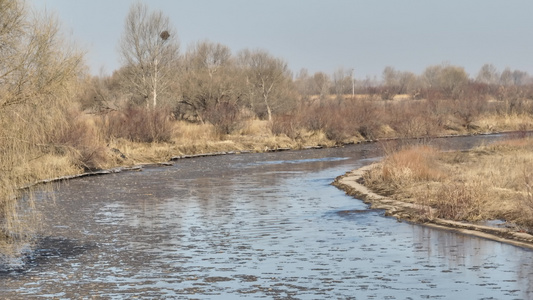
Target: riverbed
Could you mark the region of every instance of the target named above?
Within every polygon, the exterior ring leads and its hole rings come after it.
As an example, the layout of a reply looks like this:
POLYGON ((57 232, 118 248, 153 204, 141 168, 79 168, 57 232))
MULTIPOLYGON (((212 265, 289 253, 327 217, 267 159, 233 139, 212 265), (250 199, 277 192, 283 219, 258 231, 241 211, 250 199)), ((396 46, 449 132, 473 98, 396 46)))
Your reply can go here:
MULTIPOLYGON (((34 247, 26 249, 22 257, 4 264, 0 277, 0 299, 48 298, 69 299, 97 298, 110 299, 138 298, 149 299, 426 299, 529 299, 533 297, 533 251, 480 238, 403 222, 384 216, 383 211, 368 209, 367 205, 331 185, 334 178, 348 171, 371 163, 382 155, 380 143, 328 149, 230 155, 179 160, 171 167, 147 167, 143 170, 76 179, 58 185, 54 198, 37 197, 36 206, 42 219, 34 247)), ((465 149, 482 142, 500 138, 496 136, 440 139, 433 142, 447 149, 465 149)))

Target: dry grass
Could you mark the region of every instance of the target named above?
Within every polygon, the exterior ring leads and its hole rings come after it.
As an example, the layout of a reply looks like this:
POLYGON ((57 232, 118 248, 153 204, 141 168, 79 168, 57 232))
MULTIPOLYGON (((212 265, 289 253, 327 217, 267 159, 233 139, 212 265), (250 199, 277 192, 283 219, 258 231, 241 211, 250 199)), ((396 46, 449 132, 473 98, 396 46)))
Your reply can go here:
POLYGON ((366 175, 365 183, 378 192, 386 193, 394 198, 430 206, 436 209, 436 213, 430 216, 421 214, 420 218, 428 218, 437 217, 455 220, 474 221, 493 219, 503 219, 533 231, 533 139, 523 138, 505 140, 478 147, 468 152, 438 152, 434 149, 422 146, 402 150, 388 155, 376 168, 366 175))
POLYGON ((388 155, 379 165, 366 175, 365 180, 367 184, 383 191, 390 188, 397 189, 407 185, 414 184, 423 181, 436 181, 441 180, 447 176, 441 171, 437 163, 438 150, 432 147, 424 145, 418 145, 399 150, 388 155))
POLYGON ((529 114, 518 114, 514 113, 512 114, 486 114, 479 120, 475 123, 484 131, 490 132, 501 131, 508 131, 529 130, 533 130, 533 116, 529 114))
POLYGON ((109 140, 108 149, 116 149, 127 158, 118 159, 114 154, 114 164, 131 165, 143 163, 154 163, 167 161, 173 156, 232 151, 249 151, 262 152, 268 149, 285 148, 292 148, 297 149, 302 147, 319 145, 332 146, 332 142, 327 140, 324 134, 302 131, 302 140, 296 141, 284 135, 272 135, 269 121, 255 120, 248 120, 241 129, 231 134, 226 134, 221 137, 216 128, 210 124, 194 124, 183 121, 174 121, 172 138, 169 142, 149 143, 136 142, 122 138, 109 140))

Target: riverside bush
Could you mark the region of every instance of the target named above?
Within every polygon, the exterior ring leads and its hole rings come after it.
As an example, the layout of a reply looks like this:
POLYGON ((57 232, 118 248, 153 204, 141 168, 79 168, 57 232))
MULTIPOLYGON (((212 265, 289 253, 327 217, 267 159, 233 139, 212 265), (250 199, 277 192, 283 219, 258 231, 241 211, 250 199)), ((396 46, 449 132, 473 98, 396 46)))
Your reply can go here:
POLYGON ((130 107, 121 112, 115 112, 104 117, 105 118, 104 127, 105 133, 108 139, 117 138, 123 138, 135 142, 142 142, 146 143, 159 142, 169 142, 172 137, 172 125, 169 110, 163 108, 151 109, 147 109, 139 107, 130 107))

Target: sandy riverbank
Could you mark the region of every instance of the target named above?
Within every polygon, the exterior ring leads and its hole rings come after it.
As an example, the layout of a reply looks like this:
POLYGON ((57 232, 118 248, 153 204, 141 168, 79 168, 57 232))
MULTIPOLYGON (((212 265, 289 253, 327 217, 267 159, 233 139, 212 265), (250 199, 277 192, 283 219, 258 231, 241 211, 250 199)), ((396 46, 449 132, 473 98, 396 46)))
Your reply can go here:
POLYGON ((333 184, 344 191, 348 194, 362 200, 369 205, 371 209, 382 209, 386 211, 386 215, 394 217, 401 221, 406 221, 425 226, 447 230, 450 230, 466 234, 527 248, 533 249, 533 235, 513 230, 514 229, 479 225, 471 223, 461 222, 438 218, 424 219, 418 218, 421 214, 432 210, 432 208, 417 204, 395 200, 375 193, 362 184, 363 175, 376 165, 373 164, 354 170, 336 178, 333 184))

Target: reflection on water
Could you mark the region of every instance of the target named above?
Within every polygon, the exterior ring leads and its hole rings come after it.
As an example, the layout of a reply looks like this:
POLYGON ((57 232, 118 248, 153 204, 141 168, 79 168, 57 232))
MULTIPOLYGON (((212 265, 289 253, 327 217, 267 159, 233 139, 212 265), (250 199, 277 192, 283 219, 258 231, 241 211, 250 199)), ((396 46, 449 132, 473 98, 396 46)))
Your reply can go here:
POLYGON ((35 251, 26 256, 24 267, 1 274, 1 298, 22 299, 33 296, 65 298, 80 298, 94 296, 119 299, 133 297, 149 298, 218 299, 257 298, 332 299, 529 299, 532 291, 532 252, 516 247, 464 235, 399 222, 385 216, 378 210, 367 210, 365 204, 344 194, 330 184, 335 177, 351 169, 371 162, 379 153, 375 145, 361 145, 345 148, 308 151, 211 157, 180 161, 173 167, 147 169, 143 171, 80 179, 63 186, 57 194, 55 204, 45 201, 37 203, 44 217, 42 236, 35 251))

